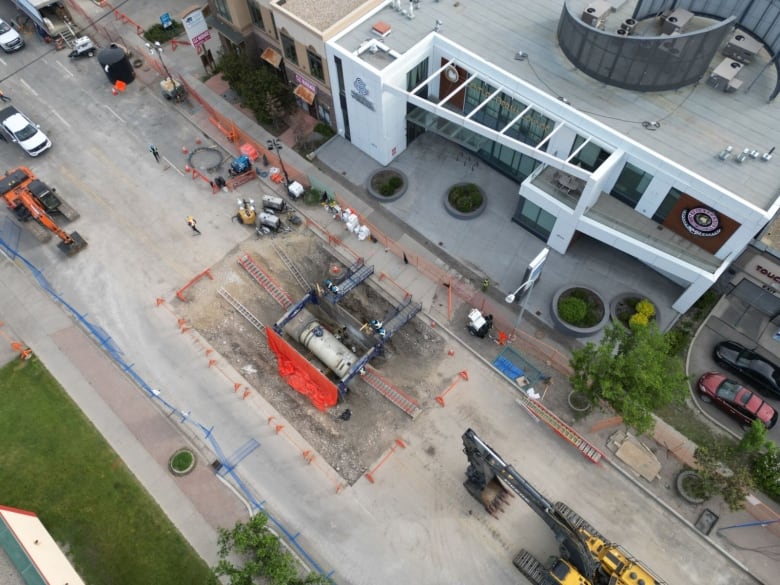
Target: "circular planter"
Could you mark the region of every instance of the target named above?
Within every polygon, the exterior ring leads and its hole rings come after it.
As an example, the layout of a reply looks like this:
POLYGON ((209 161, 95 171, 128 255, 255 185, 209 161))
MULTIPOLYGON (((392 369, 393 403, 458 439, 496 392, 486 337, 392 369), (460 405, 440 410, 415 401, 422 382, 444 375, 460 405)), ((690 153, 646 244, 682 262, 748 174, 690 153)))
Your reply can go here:
POLYGON ((589 411, 592 405, 587 396, 581 392, 573 391, 569 393, 567 400, 570 407, 575 413, 584 413, 589 411))
MULTIPOLYGON (((634 307, 637 302, 648 298, 640 293, 630 292, 625 292, 614 297, 610 304, 610 317, 613 322, 619 323, 625 327, 628 327, 628 320, 634 313, 634 307)), ((651 301, 655 309, 655 315, 649 319, 652 322, 658 320, 659 312, 658 305, 651 301)))
POLYGON ((683 470, 676 477, 675 483, 678 494, 687 502, 693 504, 701 504, 707 500, 690 492, 690 487, 691 482, 701 481, 697 472, 692 470, 683 470))
POLYGON ((406 192, 408 187, 408 178, 402 171, 392 168, 381 168, 371 173, 367 181, 367 189, 369 194, 376 199, 385 202, 391 202, 396 200, 403 196, 406 192), (393 190, 392 192, 386 195, 382 193, 382 187, 394 178, 401 179, 401 185, 393 190))
POLYGON ((170 458, 168 464, 169 469, 174 476, 183 476, 191 472, 195 468, 197 461, 195 453, 191 450, 187 448, 181 448, 174 453, 170 458))
POLYGON ((481 215, 484 211, 486 209, 487 199, 484 193, 480 187, 472 183, 459 183, 449 187, 444 193, 443 202, 446 211, 452 216, 458 219, 472 219, 481 215), (472 185, 478 191, 481 196, 481 204, 473 210, 465 212, 461 211, 454 207, 450 201, 450 194, 452 190, 459 187, 463 187, 468 185, 472 185))
POLYGON ((585 337, 592 336, 605 327, 610 318, 606 301, 599 293, 585 285, 571 284, 557 290, 552 299, 551 314, 556 327, 563 332, 574 337, 585 337), (560 300, 570 295, 573 291, 583 291, 594 306, 594 311, 596 311, 598 320, 593 326, 584 327, 574 325, 563 320, 559 314, 558 305, 560 300))

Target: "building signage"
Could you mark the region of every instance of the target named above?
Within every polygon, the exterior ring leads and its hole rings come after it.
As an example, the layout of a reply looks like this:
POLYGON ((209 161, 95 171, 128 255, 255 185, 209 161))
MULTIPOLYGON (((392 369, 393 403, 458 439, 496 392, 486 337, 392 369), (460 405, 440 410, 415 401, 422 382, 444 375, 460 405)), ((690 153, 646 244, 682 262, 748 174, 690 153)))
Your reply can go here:
POLYGON ((183 18, 183 24, 189 39, 192 46, 197 48, 212 38, 202 10, 198 9, 191 12, 183 18))
POLYGON ((317 93, 317 86, 307 79, 296 72, 295 77, 297 84, 302 85, 308 89, 315 94, 317 93))
POLYGON ((356 77, 353 86, 354 87, 351 91, 351 97, 374 112, 375 109, 374 103, 368 98, 369 92, 368 88, 362 78, 356 77))
POLYGON ((693 235, 701 237, 717 237, 721 232, 720 219, 714 211, 706 207, 700 206, 691 208, 684 208, 681 212, 681 220, 686 230, 693 235))
POLYGON ((756 253, 753 256, 746 260, 742 268, 743 273, 755 282, 761 285, 763 289, 771 292, 777 295, 780 291, 780 265, 774 262, 765 254, 756 253))
POLYGON ((776 267, 768 266, 764 266, 763 263, 757 263, 754 268, 755 272, 760 275, 762 280, 770 281, 772 284, 776 284, 780 285, 780 270, 776 267))

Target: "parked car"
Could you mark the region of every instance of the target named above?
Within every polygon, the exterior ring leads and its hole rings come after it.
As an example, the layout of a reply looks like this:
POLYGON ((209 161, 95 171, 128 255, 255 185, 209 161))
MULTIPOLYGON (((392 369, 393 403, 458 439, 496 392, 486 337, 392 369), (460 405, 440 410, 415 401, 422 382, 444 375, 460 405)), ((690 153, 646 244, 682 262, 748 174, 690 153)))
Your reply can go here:
POLYGON ((2 131, 0 138, 16 143, 30 156, 37 156, 52 146, 51 142, 45 134, 40 130, 39 126, 35 124, 24 114, 14 107, 6 107, 0 111, 0 124, 2 131))
POLYGON ((0 18, 0 46, 4 52, 9 53, 17 51, 23 48, 25 45, 24 41, 17 31, 0 18))
POLYGON ((780 397, 780 368, 766 358, 734 341, 724 341, 716 345, 713 352, 713 358, 721 366, 733 372, 748 382, 758 391, 762 393, 768 392, 773 393, 776 397, 780 397))
POLYGON ((708 372, 700 377, 697 386, 701 400, 705 402, 711 402, 745 425, 750 425, 753 420, 760 420, 769 430, 776 424, 778 417, 777 411, 760 397, 738 383, 729 379, 723 374, 715 372, 708 372))

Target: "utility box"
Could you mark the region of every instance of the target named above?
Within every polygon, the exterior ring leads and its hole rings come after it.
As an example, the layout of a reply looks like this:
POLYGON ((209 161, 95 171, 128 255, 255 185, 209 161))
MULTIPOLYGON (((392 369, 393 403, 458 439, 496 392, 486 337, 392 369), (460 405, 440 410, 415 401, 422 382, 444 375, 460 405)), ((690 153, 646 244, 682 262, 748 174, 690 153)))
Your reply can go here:
POLYGON ((305 190, 303 186, 296 181, 292 181, 288 186, 288 194, 293 200, 297 200, 303 196, 305 190))

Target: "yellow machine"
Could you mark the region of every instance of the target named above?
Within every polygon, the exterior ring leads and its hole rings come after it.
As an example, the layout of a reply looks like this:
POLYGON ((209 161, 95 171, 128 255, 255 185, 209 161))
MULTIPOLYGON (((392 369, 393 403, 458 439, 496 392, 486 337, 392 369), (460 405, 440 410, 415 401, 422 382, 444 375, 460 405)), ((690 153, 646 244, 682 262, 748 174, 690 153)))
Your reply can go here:
POLYGON ((512 492, 520 497, 552 530, 559 547, 560 557, 554 557, 544 565, 525 550, 521 550, 513 559, 513 563, 534 585, 666 585, 663 581, 618 545, 610 542, 565 504, 561 502, 551 503, 510 465, 506 464, 494 450, 477 436, 473 430, 469 429, 463 435, 464 451, 469 461, 465 486, 471 495, 481 503, 493 515, 502 509, 512 492))
POLYGON ((250 199, 239 199, 238 202, 239 208, 236 217, 241 224, 254 226, 257 218, 257 214, 254 205, 254 200, 250 199))

